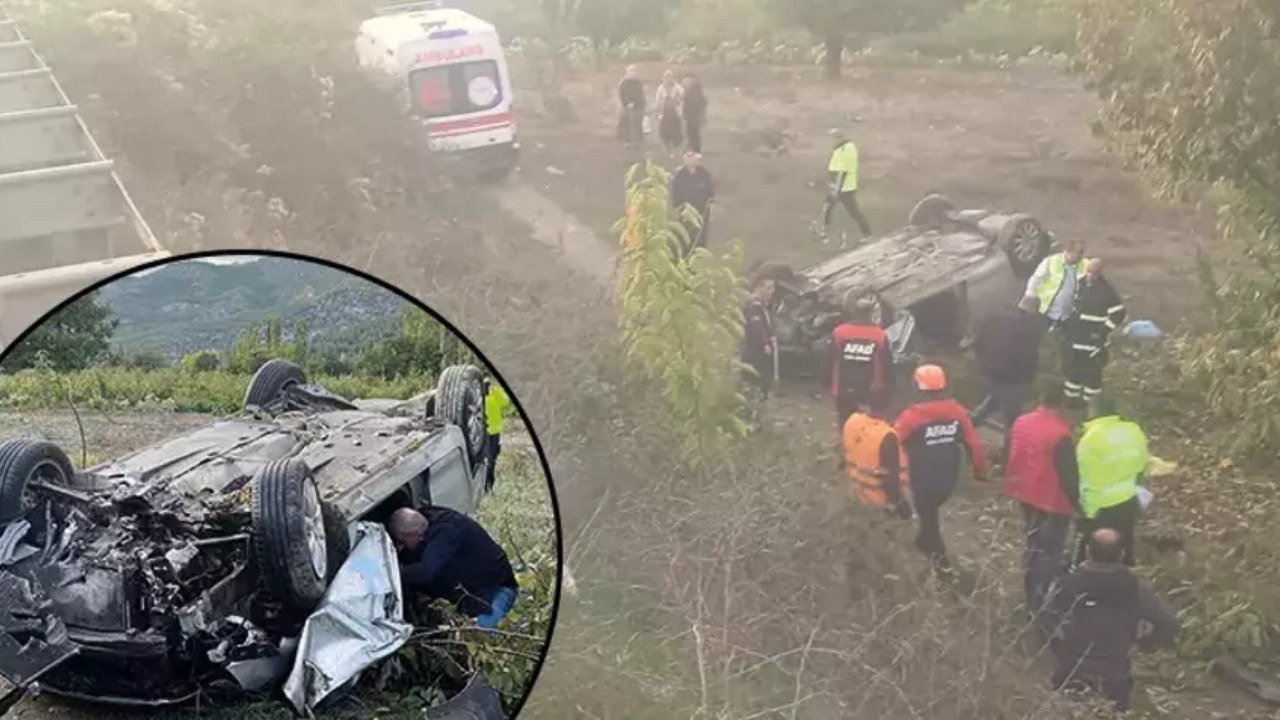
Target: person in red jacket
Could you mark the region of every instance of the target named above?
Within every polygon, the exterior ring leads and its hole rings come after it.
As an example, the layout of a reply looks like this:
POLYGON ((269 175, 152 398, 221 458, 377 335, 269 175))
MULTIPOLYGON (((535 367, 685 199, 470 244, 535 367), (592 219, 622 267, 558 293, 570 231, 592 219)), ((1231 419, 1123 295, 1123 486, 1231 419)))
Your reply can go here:
POLYGON ((852 307, 847 321, 834 328, 832 336, 832 355, 831 392, 836 404, 837 426, 842 431, 849 417, 859 411, 876 404, 888 406, 892 390, 893 369, 890 345, 886 333, 873 319, 874 301, 869 298, 861 298, 852 307))
POLYGON ((1062 576, 1071 520, 1076 510, 1079 474, 1071 426, 1062 414, 1067 398, 1062 387, 1055 385, 1045 389, 1036 409, 1015 419, 1009 433, 1009 451, 1003 489, 1005 494, 1020 503, 1023 509, 1026 534, 1024 587, 1028 615, 1042 642, 1047 640, 1054 631, 1044 613, 1052 585, 1062 576))
POLYGON ((981 482, 986 480, 986 459, 983 447, 966 409, 954 399, 944 395, 947 385, 945 372, 938 365, 922 365, 914 372, 916 388, 925 396, 924 400, 905 409, 896 420, 894 428, 902 444, 907 464, 907 473, 920 525, 915 545, 928 556, 935 571, 941 579, 951 579, 953 575, 940 528, 940 510, 953 493, 958 483, 962 453, 967 449, 975 480, 981 482))

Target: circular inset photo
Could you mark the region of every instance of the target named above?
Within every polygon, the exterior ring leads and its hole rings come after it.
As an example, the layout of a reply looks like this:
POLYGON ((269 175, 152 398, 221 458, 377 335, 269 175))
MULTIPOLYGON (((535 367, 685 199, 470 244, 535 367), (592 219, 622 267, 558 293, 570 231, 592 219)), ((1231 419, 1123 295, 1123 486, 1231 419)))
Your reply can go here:
POLYGON ((393 287, 353 270, 290 253, 203 253, 144 265, 98 283, 48 313, 7 346, 0 358, 0 715, 11 708, 24 717, 102 717, 101 703, 136 709, 175 705, 173 719, 221 708, 230 717, 515 718, 540 671, 555 624, 559 596, 561 539, 555 495, 545 458, 518 399, 474 346, 442 318, 393 287))

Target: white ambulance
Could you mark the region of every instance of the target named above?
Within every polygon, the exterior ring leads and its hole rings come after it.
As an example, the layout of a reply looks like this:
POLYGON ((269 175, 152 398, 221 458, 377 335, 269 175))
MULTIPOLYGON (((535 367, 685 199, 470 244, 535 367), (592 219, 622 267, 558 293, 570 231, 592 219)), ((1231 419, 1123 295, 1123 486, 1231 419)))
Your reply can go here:
POLYGON ((509 71, 498 33, 492 24, 461 10, 441 7, 437 1, 388 6, 378 10, 378 16, 362 22, 356 44, 360 64, 391 79, 407 96, 411 111, 424 120, 432 150, 459 152, 472 156, 487 170, 509 171, 515 166, 518 154, 509 71))

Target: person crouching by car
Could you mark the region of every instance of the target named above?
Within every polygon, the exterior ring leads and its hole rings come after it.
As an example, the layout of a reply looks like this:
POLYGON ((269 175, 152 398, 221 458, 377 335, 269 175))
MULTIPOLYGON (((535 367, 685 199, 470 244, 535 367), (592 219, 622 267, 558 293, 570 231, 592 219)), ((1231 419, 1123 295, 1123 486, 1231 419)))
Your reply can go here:
POLYGON ((428 507, 421 510, 402 508, 393 513, 388 523, 390 533, 399 551, 401 584, 405 593, 451 602, 462 614, 475 619, 480 628, 495 628, 511 610, 518 596, 518 587, 514 572, 505 552, 477 522, 463 514, 443 507, 428 507))
POLYGON ((837 427, 842 429, 851 415, 873 403, 888 407, 893 385, 893 361, 889 341, 885 332, 874 320, 875 301, 867 296, 856 300, 849 310, 849 320, 837 326, 832 332, 832 368, 831 391, 835 401, 837 416, 837 427))
POLYGON ((760 406, 769 397, 775 377, 775 339, 769 307, 774 297, 775 283, 773 279, 762 276, 755 278, 749 298, 743 307, 743 322, 744 332, 741 343, 740 362, 746 366, 744 370, 749 387, 754 391, 753 410, 758 412, 760 406))

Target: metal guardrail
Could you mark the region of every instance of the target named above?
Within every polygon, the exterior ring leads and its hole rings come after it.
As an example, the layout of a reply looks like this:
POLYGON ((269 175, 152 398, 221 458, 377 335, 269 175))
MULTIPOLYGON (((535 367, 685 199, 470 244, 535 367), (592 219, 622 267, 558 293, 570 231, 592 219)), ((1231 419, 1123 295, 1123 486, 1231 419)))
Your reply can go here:
POLYGON ((5 8, 0 4, 0 351, 50 309, 97 281, 137 265, 168 256, 168 252, 155 238, 116 174, 112 160, 106 158, 52 72, 5 8))

